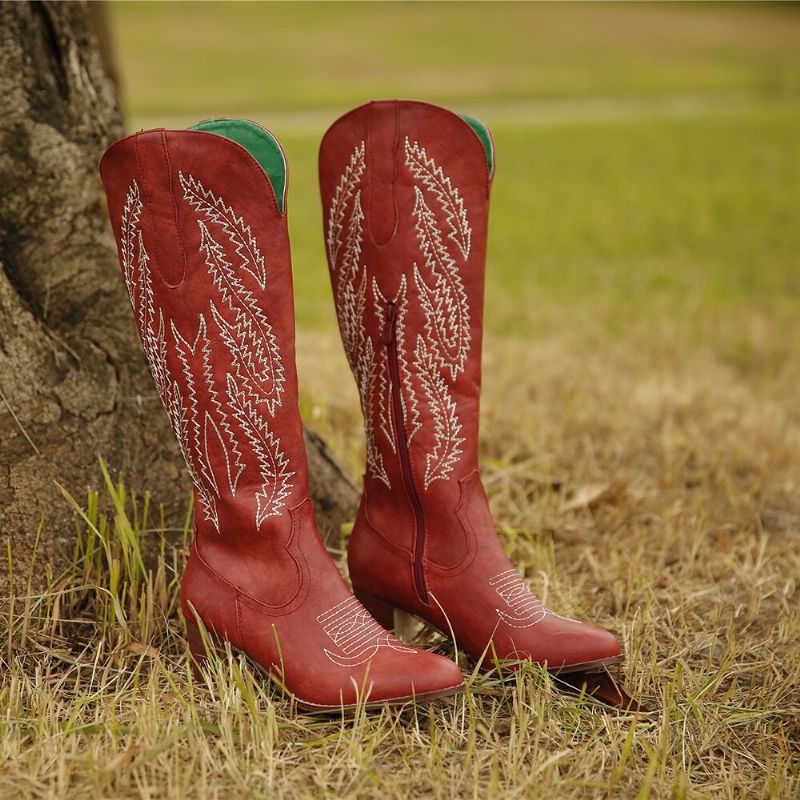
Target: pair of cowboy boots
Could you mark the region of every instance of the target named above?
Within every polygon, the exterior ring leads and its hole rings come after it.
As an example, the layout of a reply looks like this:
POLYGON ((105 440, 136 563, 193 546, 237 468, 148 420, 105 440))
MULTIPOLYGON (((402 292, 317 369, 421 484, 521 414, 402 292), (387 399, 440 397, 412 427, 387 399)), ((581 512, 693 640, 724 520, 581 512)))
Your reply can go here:
POLYGON ((279 682, 306 709, 320 709, 432 699, 460 692, 464 682, 458 666, 448 659, 407 646, 392 635, 394 609, 409 611, 439 629, 475 660, 519 662, 528 659, 564 673, 620 661, 620 644, 609 632, 551 613, 528 589, 507 558, 496 534, 477 466, 485 248, 494 152, 489 131, 479 122, 421 102, 386 101, 369 103, 343 116, 325 133, 320 152, 320 179, 328 260, 342 340, 359 390, 367 437, 363 496, 348 547, 352 594, 319 539, 309 492, 302 426, 297 406, 292 279, 286 212, 287 170, 284 154, 273 134, 248 121, 225 119, 204 122, 189 130, 145 130, 114 143, 102 158, 101 172, 122 269, 145 354, 195 486, 195 539, 180 589, 191 654, 202 661, 208 638, 226 640, 279 682))

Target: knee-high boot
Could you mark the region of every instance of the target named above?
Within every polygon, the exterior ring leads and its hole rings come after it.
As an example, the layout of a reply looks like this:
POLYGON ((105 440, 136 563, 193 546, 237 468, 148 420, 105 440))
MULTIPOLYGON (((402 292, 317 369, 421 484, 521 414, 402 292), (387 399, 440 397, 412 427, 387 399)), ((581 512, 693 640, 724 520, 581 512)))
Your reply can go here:
POLYGON ((542 605, 518 575, 498 540, 478 469, 478 435, 486 234, 494 155, 491 135, 481 123, 422 102, 373 102, 344 115, 327 131, 320 150, 320 179, 329 266, 342 340, 359 390, 366 431, 366 468, 362 501, 349 546, 349 565, 355 593, 387 627, 397 607, 430 621, 474 658, 530 659, 559 672, 618 662, 622 657, 616 637, 592 625, 559 616, 542 605))

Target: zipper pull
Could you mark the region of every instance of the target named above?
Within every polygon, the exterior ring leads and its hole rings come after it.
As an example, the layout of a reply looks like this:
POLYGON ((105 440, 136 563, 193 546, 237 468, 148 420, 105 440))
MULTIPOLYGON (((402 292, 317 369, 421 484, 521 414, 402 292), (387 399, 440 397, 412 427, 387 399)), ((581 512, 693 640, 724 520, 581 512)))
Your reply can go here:
POLYGON ((386 315, 385 322, 382 334, 382 343, 387 347, 391 345, 395 339, 397 311, 396 306, 393 302, 388 302, 386 309, 386 315))

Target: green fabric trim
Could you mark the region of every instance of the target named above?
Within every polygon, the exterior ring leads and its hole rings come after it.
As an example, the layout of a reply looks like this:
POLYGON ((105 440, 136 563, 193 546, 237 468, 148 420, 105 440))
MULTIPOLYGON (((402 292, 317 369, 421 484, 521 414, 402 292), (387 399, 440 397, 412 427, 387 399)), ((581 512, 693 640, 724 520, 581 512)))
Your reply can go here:
POLYGON ((236 119, 217 119, 200 122, 190 129, 211 132, 225 137, 241 145, 254 157, 269 178, 275 194, 280 213, 283 214, 286 179, 286 165, 284 155, 277 141, 267 130, 249 121, 236 119))
POLYGON ((461 118, 471 126, 479 138, 485 150, 489 174, 492 175, 494 166, 494 156, 492 139, 488 128, 481 122, 467 115, 461 114, 461 118))

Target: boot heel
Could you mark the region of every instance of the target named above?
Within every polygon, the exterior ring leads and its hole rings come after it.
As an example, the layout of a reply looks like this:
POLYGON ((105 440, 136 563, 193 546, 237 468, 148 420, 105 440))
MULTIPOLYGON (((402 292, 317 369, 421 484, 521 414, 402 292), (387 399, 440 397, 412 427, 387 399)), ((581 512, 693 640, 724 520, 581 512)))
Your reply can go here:
POLYGON ((378 598, 354 586, 353 591, 356 597, 379 624, 388 631, 393 631, 395 627, 395 613, 396 607, 389 602, 378 598))

